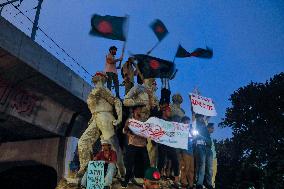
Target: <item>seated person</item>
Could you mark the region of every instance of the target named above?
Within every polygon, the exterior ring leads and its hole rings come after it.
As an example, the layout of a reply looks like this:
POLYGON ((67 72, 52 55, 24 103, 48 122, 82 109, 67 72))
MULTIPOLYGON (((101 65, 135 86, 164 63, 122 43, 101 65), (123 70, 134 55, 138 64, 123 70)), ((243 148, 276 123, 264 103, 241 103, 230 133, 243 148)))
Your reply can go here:
MULTIPOLYGON (((106 140, 101 140, 101 142, 102 150, 92 159, 95 161, 105 161, 105 169, 104 173, 105 177, 105 185, 104 189, 109 189, 112 183, 112 182, 116 168, 116 166, 117 156, 115 151, 111 149, 111 144, 106 140)), ((87 183, 87 171, 86 171, 81 181, 81 185, 85 187, 86 187, 87 183)))
POLYGON ((160 187, 160 182, 159 184, 160 178, 161 177, 158 169, 153 167, 149 167, 146 171, 145 173, 144 180, 143 188, 146 189, 159 189, 160 187))

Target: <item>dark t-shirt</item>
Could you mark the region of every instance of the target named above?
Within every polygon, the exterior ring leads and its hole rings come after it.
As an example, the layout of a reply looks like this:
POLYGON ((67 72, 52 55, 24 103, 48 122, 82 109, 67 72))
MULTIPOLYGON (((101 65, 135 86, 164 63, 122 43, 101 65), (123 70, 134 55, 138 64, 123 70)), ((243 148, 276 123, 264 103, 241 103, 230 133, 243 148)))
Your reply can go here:
POLYGON ((205 123, 198 120, 196 120, 196 129, 198 130, 199 134, 198 136, 197 134, 196 140, 202 140, 207 144, 205 145, 211 148, 212 144, 212 142, 211 137, 206 125, 205 124, 205 123))

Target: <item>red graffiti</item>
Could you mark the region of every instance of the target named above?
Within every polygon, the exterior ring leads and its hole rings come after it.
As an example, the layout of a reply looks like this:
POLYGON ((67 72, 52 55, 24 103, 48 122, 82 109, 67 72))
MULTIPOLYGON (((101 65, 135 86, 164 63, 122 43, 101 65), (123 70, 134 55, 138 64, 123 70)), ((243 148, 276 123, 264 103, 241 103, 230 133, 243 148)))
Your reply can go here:
POLYGON ((4 106, 8 105, 13 109, 14 109, 20 114, 24 114, 29 115, 33 110, 36 105, 37 100, 38 102, 38 97, 37 97, 29 92, 20 88, 15 87, 10 83, 6 81, 0 77, 0 106, 4 106))
POLYGON ((10 91, 8 82, 5 81, 1 79, 1 76, 0 79, 0 105, 4 105, 7 101, 9 96, 9 91, 10 91))
POLYGON ((36 102, 38 99, 37 97, 28 93, 27 91, 22 90, 17 92, 10 102, 11 107, 17 109, 15 110, 19 113, 23 113, 30 114, 35 106, 36 102))

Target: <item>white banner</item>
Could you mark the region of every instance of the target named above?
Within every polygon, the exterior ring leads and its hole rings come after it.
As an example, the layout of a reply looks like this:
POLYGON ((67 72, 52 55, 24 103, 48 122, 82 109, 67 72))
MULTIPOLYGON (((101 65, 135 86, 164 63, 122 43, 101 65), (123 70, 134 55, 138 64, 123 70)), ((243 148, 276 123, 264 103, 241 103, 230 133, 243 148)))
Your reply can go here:
POLYGON ((161 144, 176 148, 185 149, 187 150, 188 145, 189 125, 175 122, 169 122, 155 117, 151 117, 145 122, 141 122, 137 120, 133 119, 129 119, 129 127, 130 129, 133 133, 145 138, 149 138, 154 141, 161 144))
POLYGON ((190 98, 193 110, 195 113, 207 116, 216 116, 217 114, 214 104, 211 98, 204 97, 196 94, 190 93, 190 98))

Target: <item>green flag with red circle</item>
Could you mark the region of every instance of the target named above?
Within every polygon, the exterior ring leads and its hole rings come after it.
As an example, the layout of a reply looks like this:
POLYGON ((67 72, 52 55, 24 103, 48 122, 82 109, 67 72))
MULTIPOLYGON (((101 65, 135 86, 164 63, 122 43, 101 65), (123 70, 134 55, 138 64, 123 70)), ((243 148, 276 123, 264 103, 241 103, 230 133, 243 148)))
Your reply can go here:
POLYGON ((150 26, 155 34, 159 41, 163 40, 169 32, 168 31, 166 27, 161 20, 157 19, 153 21, 150 26))
POLYGON ((134 57, 137 62, 137 65, 144 78, 172 78, 173 76, 176 72, 175 64, 172 62, 158 58, 147 55, 141 54, 135 54, 134 57))
POLYGON ((95 13, 92 17, 91 22, 91 29, 90 34, 92 35, 110 39, 115 40, 125 41, 126 39, 124 31, 124 26, 127 19, 126 17, 120 17, 107 15, 103 16, 96 14, 95 13))

